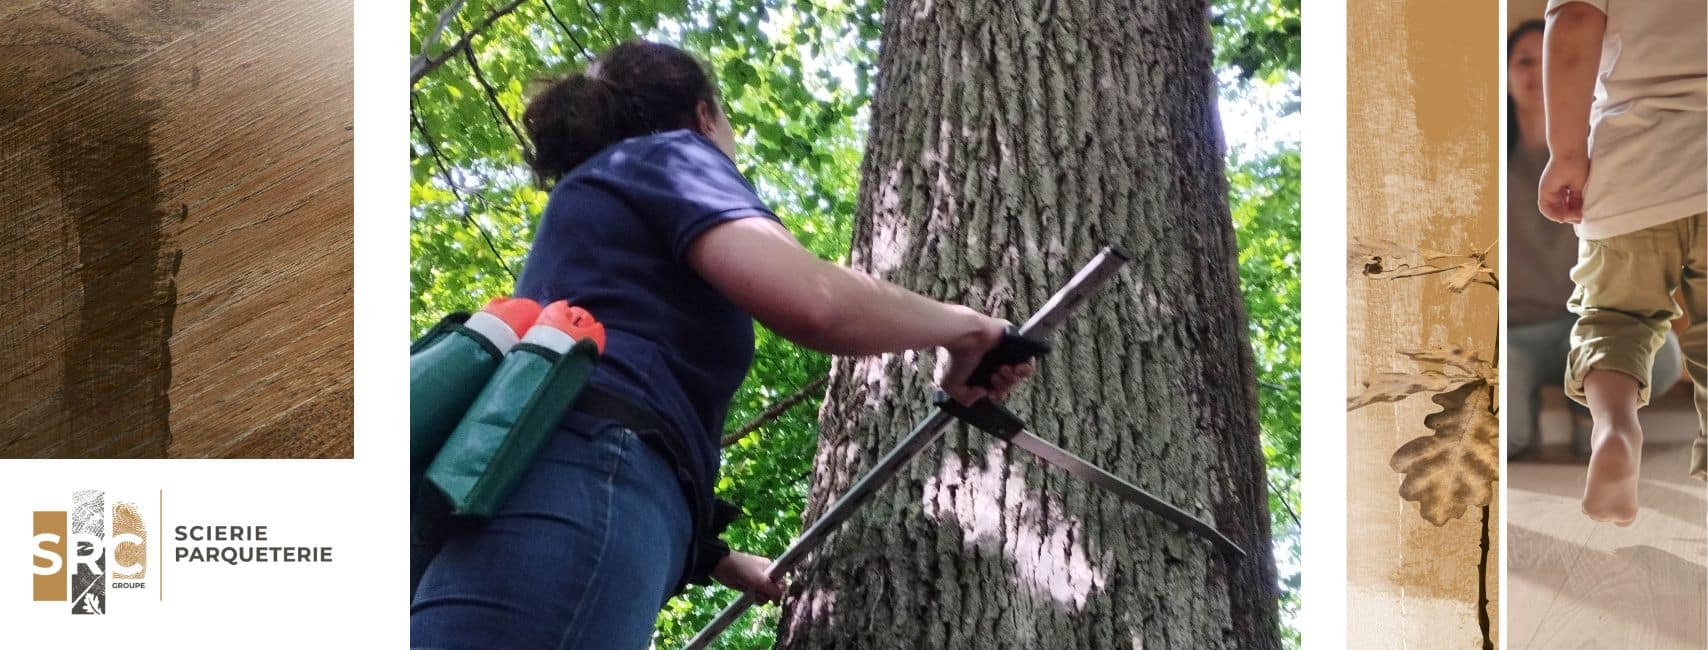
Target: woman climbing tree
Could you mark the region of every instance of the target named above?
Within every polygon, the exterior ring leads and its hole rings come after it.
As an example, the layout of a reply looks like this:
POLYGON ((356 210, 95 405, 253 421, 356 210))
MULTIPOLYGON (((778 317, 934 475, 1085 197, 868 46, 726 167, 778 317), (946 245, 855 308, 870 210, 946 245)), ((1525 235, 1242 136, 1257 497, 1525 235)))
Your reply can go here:
POLYGON ((528 104, 522 124, 532 145, 527 160, 550 196, 514 294, 541 302, 566 300, 591 312, 606 327, 606 348, 585 392, 504 506, 488 524, 418 545, 412 550, 412 645, 436 647, 645 648, 664 600, 690 583, 718 582, 776 600, 784 587, 765 578, 766 558, 732 551, 717 537, 737 509, 714 498, 721 434, 729 403, 753 361, 753 320, 800 345, 836 355, 864 355, 943 347, 938 384, 965 404, 987 395, 1000 399, 1032 371, 1030 363, 1001 368, 988 391, 965 383, 981 356, 998 342, 1007 323, 965 307, 937 302, 865 274, 818 259, 797 242, 733 164, 736 143, 713 80, 697 59, 670 45, 631 40, 600 55, 585 71, 553 81, 528 104))

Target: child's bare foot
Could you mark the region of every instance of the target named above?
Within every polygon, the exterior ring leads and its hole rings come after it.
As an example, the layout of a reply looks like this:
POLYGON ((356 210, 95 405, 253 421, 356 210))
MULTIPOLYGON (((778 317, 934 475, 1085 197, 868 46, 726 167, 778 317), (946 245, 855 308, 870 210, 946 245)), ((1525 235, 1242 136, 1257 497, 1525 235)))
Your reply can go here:
POLYGON ((1623 426, 1596 426, 1592 438, 1592 455, 1589 463, 1587 482, 1582 504, 1583 513, 1597 521, 1614 523, 1619 526, 1629 526, 1634 520, 1638 511, 1638 481, 1640 470, 1642 435, 1641 429, 1634 420, 1623 426))

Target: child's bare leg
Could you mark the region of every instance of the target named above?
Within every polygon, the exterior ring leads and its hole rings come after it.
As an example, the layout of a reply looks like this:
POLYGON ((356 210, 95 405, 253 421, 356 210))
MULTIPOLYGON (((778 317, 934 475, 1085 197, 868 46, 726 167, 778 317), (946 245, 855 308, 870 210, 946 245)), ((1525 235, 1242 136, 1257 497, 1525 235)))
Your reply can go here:
POLYGON ((1585 514, 1596 520, 1626 526, 1632 523, 1638 511, 1638 485, 1643 437, 1637 415, 1641 384, 1630 375, 1619 371, 1595 369, 1584 376, 1584 391, 1594 423, 1591 441, 1592 451, 1582 509, 1585 514))

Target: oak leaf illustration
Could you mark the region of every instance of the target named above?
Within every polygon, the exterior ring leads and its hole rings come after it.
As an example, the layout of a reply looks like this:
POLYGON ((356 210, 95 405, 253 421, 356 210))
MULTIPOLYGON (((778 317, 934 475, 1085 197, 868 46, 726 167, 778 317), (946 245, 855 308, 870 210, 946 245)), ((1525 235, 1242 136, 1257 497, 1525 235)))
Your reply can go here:
POLYGON ((1398 353, 1419 363, 1445 366, 1482 379, 1493 385, 1497 385, 1498 371, 1494 364, 1482 358, 1479 354, 1460 345, 1452 344, 1432 346, 1423 348, 1399 349, 1398 353))
POLYGON ((1486 265, 1487 257, 1493 246, 1473 254, 1453 254, 1420 247, 1407 247, 1387 240, 1356 238, 1349 244, 1349 263, 1364 276, 1376 279, 1397 279, 1447 273, 1444 279, 1449 289, 1456 293, 1462 292, 1472 284, 1484 284, 1498 288, 1498 281, 1495 271, 1486 265))
POLYGON ((1493 493, 1492 483, 1498 479, 1498 419, 1493 409, 1490 386, 1482 380, 1473 380, 1451 391, 1435 395, 1431 400, 1444 408, 1425 417, 1424 424, 1434 433, 1410 441, 1400 447, 1389 460, 1391 468, 1404 475, 1398 492, 1403 499, 1418 502, 1422 516, 1437 527, 1462 515, 1467 508, 1488 505, 1493 493))
POLYGON ((1391 372, 1381 373, 1364 382, 1364 391, 1348 399, 1347 411, 1378 403, 1397 402, 1419 393, 1439 393, 1452 390, 1466 383, 1477 380, 1476 376, 1449 375, 1437 370, 1426 370, 1415 372, 1391 372))
POLYGON ((1451 272, 1446 279, 1449 290, 1455 293, 1461 293, 1473 283, 1481 283, 1496 286, 1494 271, 1488 268, 1480 258, 1474 261, 1462 263, 1452 268, 1451 272))
POLYGON ((1425 348, 1402 348, 1399 353, 1413 362, 1424 363, 1438 363, 1438 365, 1451 365, 1457 369, 1483 374, 1494 371, 1496 367, 1472 350, 1466 350, 1464 345, 1436 345, 1425 348))

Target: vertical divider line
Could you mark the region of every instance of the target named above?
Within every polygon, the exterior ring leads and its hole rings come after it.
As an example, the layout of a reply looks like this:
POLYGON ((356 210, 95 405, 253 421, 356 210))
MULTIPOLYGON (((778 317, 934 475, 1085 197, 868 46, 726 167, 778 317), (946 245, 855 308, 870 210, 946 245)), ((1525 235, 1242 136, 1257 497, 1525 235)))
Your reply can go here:
MULTIPOLYGON (((1507 495, 1509 470, 1507 460, 1508 417, 1506 391, 1508 345, 1507 330, 1508 319, 1507 298, 1510 287, 1508 271, 1509 219, 1507 200, 1510 191, 1506 171, 1509 167, 1508 130, 1508 72, 1506 46, 1510 12, 1509 0, 1500 0, 1491 52, 1499 63, 1497 70, 1496 128, 1497 248, 1498 262, 1496 271, 1503 282, 1497 302, 1498 317, 1495 360, 1501 393, 1494 396, 1499 407, 1497 425, 1497 448, 1499 452, 1496 487, 1493 500, 1498 506, 1494 531, 1496 538, 1494 577, 1496 593, 1494 623, 1495 635, 1504 640, 1511 636, 1508 620, 1507 598, 1509 590, 1506 575, 1508 564, 1508 537, 1505 524, 1509 515, 1507 495)), ((1488 578, 1485 574, 1482 587, 1487 590, 1488 578)), ((1489 544, 1486 530, 1483 545, 1489 544)), ((1490 603, 1483 603, 1482 608, 1486 611, 1490 603)))

